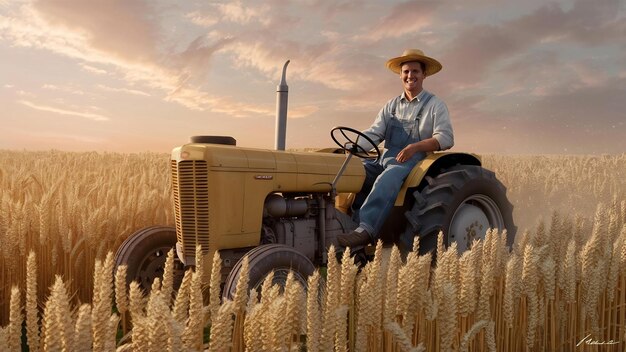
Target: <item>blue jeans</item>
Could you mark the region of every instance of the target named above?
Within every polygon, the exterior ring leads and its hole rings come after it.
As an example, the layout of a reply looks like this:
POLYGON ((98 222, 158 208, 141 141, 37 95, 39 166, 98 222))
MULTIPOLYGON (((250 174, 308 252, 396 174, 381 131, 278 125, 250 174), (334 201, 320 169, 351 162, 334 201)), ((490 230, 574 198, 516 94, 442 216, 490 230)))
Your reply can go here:
POLYGON ((373 240, 378 239, 378 233, 388 216, 394 204, 403 182, 416 164, 425 157, 425 153, 418 153, 410 160, 404 163, 400 163, 395 160, 395 153, 385 153, 393 155, 384 157, 380 162, 373 162, 369 160, 365 160, 364 165, 366 173, 366 178, 362 189, 356 196, 352 206, 353 212, 353 219, 358 222, 360 227, 364 229, 371 235, 373 240))

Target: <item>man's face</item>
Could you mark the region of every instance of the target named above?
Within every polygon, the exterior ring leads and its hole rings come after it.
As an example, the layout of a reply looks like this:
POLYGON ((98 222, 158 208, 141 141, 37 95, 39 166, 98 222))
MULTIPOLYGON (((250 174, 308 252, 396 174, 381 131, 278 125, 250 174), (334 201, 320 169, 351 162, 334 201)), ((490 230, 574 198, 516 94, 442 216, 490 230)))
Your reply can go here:
POLYGON ((423 71, 419 62, 406 62, 401 67, 401 79, 403 83, 404 89, 413 93, 419 93, 422 89, 422 85, 425 75, 423 71))

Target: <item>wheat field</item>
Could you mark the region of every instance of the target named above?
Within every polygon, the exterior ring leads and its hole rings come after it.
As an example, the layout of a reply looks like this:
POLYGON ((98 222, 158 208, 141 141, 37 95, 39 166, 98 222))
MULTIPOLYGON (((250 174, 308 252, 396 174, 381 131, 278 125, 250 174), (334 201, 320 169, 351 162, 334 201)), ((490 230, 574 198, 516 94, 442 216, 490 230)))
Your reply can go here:
POLYGON ((151 225, 173 225, 168 154, 114 154, 51 152, 0 151, 0 350, 20 350, 22 330, 30 350, 160 351, 166 350, 259 351, 292 350, 335 351, 622 351, 626 346, 626 156, 485 156, 483 161, 507 187, 519 230, 512 252, 506 249, 503 235, 494 231, 459 257, 454 247, 438 246, 437 263, 432 269, 430 256, 409 255, 404 262, 395 248, 385 253, 379 244, 374 260, 359 272, 348 258, 329 262, 324 281, 318 273, 309 278, 309 294, 291 278, 283 292, 265 283, 261 300, 238 293, 231 303, 215 300, 220 261, 216 255, 210 283, 199 282, 204 273, 188 271, 177 294, 171 296, 173 254, 169 255, 164 279, 155 283, 148 298, 134 285, 126 287, 123 267, 113 280, 112 253, 134 230, 151 225), (119 341, 118 331, 130 333, 119 341), (211 331, 208 338, 202 334, 208 325, 211 331))

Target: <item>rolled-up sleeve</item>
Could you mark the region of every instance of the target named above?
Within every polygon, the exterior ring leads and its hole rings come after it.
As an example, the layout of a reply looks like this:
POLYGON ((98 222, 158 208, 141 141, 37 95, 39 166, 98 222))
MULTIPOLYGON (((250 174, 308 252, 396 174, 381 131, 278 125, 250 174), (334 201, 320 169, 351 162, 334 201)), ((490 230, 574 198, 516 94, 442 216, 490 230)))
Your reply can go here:
POLYGON ((454 144, 453 129, 450 120, 448 109, 445 103, 440 100, 435 107, 433 114, 433 133, 432 137, 438 141, 441 150, 446 150, 451 148, 454 144))

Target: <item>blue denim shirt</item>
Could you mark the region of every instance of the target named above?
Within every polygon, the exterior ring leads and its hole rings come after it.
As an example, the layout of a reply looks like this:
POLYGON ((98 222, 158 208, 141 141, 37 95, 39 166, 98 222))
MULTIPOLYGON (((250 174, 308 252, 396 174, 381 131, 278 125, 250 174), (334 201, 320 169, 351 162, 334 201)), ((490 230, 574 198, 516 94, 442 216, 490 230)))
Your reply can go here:
MULTIPOLYGON (((423 90, 412 100, 408 100, 404 92, 400 95, 389 100, 381 110, 371 127, 363 132, 378 145, 384 140, 386 150, 383 156, 383 160, 393 158, 405 147, 409 144, 433 137, 439 142, 440 150, 445 150, 450 148, 454 145, 453 132, 446 104, 434 95, 426 102, 427 95, 432 93, 423 90), (417 115, 420 109, 426 103, 419 117, 417 115)), ((411 159, 421 160, 425 157, 425 153, 416 153, 411 159)), ((361 140, 358 145, 362 145, 361 140)))

